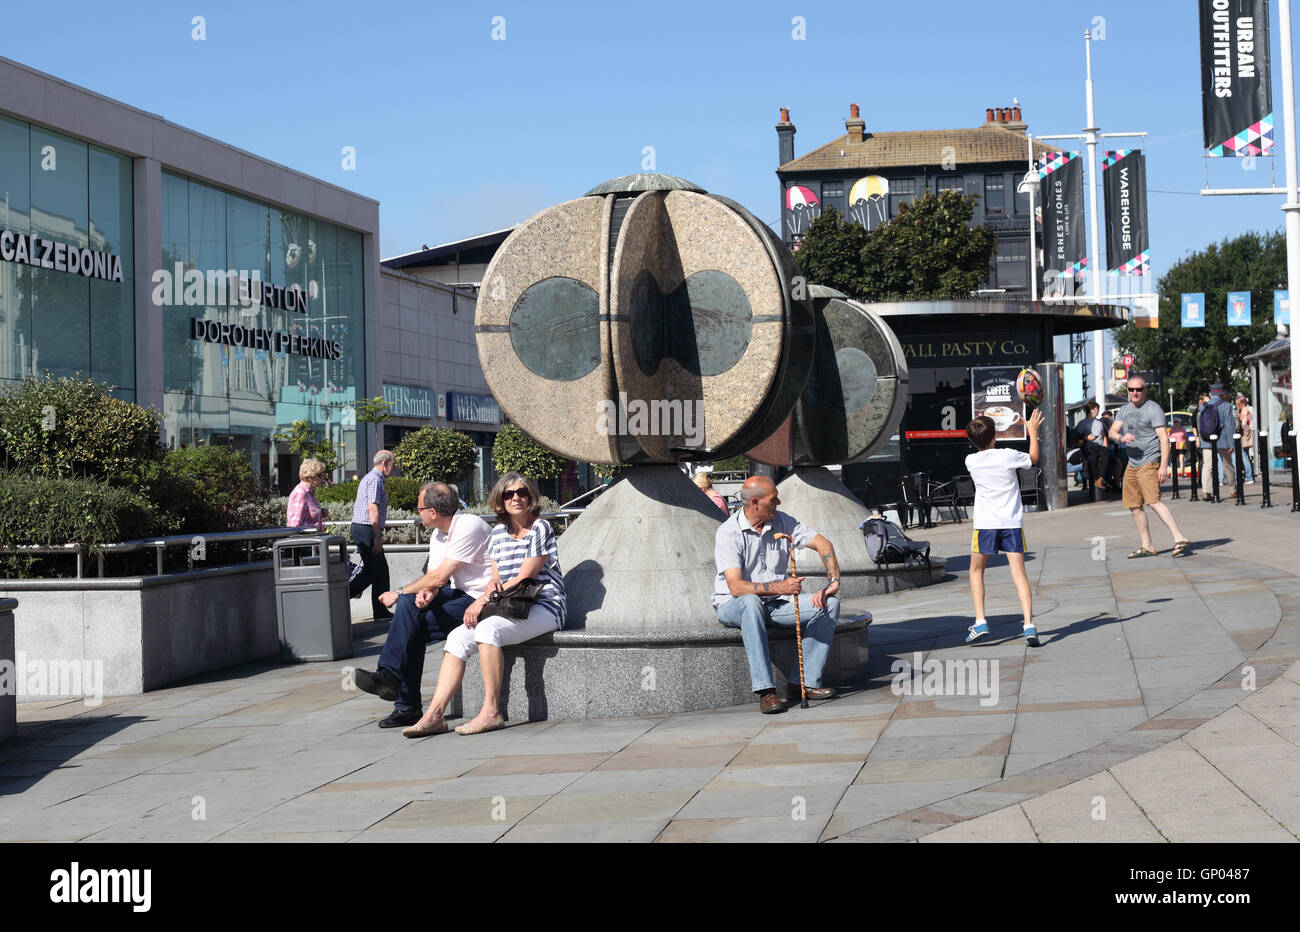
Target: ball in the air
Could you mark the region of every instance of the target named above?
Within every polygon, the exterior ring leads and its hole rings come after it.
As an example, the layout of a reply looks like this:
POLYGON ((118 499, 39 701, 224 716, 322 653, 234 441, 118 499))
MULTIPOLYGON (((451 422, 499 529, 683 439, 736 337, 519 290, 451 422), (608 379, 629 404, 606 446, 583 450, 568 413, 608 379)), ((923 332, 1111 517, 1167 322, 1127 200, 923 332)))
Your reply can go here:
POLYGON ((1019 374, 1016 385, 1019 396, 1025 403, 1035 406, 1041 404, 1043 397, 1043 386, 1041 378, 1033 368, 1025 368, 1019 374))

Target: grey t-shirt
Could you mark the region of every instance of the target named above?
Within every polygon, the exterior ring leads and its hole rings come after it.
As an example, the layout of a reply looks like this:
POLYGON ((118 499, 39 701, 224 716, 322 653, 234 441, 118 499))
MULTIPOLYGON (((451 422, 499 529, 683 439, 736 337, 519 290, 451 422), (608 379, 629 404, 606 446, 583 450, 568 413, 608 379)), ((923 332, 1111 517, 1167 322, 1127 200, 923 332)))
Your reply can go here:
POLYGON ((1160 442, 1155 429, 1166 427, 1164 412, 1158 403, 1146 401, 1138 407, 1130 403, 1121 408, 1114 418, 1123 424, 1119 431, 1121 437, 1126 434, 1132 434, 1136 439, 1127 445, 1130 467, 1160 462, 1160 442))

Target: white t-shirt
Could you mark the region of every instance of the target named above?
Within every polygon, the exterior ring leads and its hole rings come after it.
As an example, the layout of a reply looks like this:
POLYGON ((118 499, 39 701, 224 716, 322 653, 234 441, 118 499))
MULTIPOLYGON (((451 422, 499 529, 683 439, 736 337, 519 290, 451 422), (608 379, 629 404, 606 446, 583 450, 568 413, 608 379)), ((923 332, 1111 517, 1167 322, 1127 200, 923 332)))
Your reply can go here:
POLYGON ((998 529, 1021 528, 1023 523, 1023 508, 1016 469, 1032 467, 1033 463, 1027 453, 1008 448, 993 448, 968 455, 965 461, 969 473, 976 486, 973 521, 975 529, 998 529))
POLYGON ((445 560, 449 559, 465 564, 451 578, 450 585, 467 593, 476 598, 481 597, 491 580, 491 565, 487 556, 488 543, 491 536, 491 527, 478 516, 459 512, 453 517, 449 535, 435 529, 432 533, 429 550, 428 571, 434 571, 445 560))

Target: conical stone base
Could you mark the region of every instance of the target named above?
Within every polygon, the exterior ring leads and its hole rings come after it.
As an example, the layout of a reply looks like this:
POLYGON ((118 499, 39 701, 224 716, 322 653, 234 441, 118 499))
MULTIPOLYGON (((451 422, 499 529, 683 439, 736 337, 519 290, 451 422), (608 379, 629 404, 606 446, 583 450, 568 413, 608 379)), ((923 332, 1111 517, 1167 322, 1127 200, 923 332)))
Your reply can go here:
MULTIPOLYGON (((500 705, 511 721, 648 715, 755 703, 749 668, 739 630, 720 625, 710 603, 715 576, 714 541, 724 515, 675 465, 634 466, 559 537, 558 546, 568 601, 567 629, 505 649, 506 667, 500 705)), ((824 682, 839 685, 859 684, 868 676, 867 628, 871 618, 866 614, 849 619, 842 616, 826 667, 824 682)), ((795 662, 794 632, 769 629, 774 681, 784 683, 795 662)), ((463 690, 465 714, 473 716, 484 698, 477 661, 468 668, 463 690)))
MULTIPOLYGON (((879 568, 868 555, 860 525, 872 514, 826 466, 801 466, 778 485, 779 508, 828 539, 834 547, 841 572, 840 597, 874 595, 939 582, 945 575, 945 560, 931 557, 931 567, 917 566, 909 568, 898 566, 879 568)), ((825 571, 817 552, 803 547, 794 554, 799 576, 824 579, 825 571)))

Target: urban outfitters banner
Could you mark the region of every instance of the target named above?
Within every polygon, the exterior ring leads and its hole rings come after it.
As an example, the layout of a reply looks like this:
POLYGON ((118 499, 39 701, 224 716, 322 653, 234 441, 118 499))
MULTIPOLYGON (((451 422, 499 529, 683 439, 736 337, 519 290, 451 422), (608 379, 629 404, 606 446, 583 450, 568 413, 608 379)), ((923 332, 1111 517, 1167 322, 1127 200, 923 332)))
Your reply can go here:
POLYGON ((1083 204, 1082 161, 1077 152, 1058 151, 1043 155, 1039 169, 1040 189, 1042 197, 1042 225, 1044 236, 1045 279, 1076 278, 1087 266, 1083 204))
POLYGON ((1199 0, 1204 147, 1211 156, 1237 156, 1272 155, 1273 129, 1269 59, 1269 13, 1267 0, 1199 0))
POLYGON ((1112 274, 1144 275, 1150 272, 1149 238, 1147 216, 1145 158, 1141 150, 1119 150, 1104 152, 1102 175, 1106 215, 1107 251, 1107 267, 1112 274))

